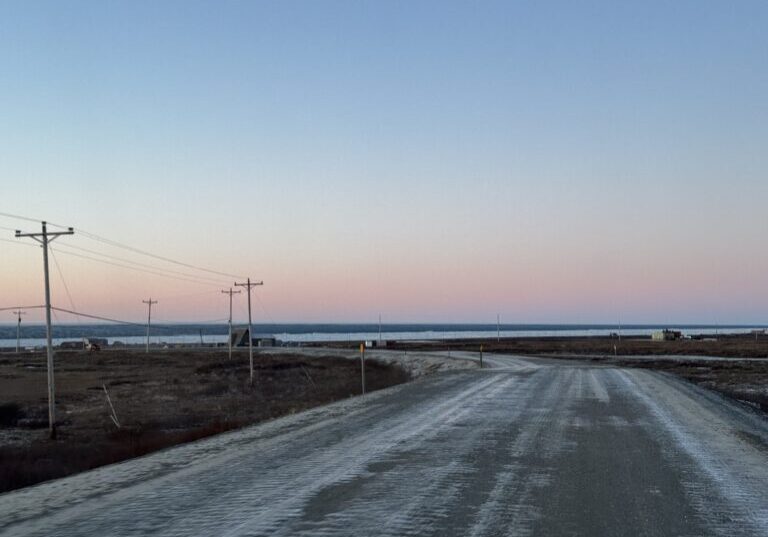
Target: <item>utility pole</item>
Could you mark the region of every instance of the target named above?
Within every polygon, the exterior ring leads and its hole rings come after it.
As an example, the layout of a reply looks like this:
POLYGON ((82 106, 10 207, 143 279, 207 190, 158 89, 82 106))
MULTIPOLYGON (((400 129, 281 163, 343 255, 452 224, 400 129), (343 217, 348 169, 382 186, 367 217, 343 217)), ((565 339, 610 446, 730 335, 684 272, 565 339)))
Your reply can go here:
POLYGON ((619 319, 618 341, 621 342, 622 332, 622 326, 621 319, 619 319))
POLYGON ((55 232, 49 232, 47 229, 47 223, 42 221, 42 233, 23 233, 17 229, 15 233, 16 238, 29 237, 40 243, 43 249, 45 293, 46 327, 47 353, 47 364, 49 415, 49 435, 51 439, 56 439, 55 406, 55 393, 54 370, 52 339, 51 314, 50 288, 49 275, 48 252, 49 243, 62 235, 73 235, 74 231, 72 227, 68 227, 67 231, 55 232))
POLYGON ((17 326, 17 334, 16 353, 18 354, 20 351, 20 330, 22 318, 21 316, 26 314, 27 313, 21 310, 18 310, 18 311, 11 312, 18 317, 17 326))
POLYGON ((142 302, 148 305, 148 313, 147 330, 146 353, 149 353, 150 336, 151 314, 152 305, 159 302, 155 300, 153 301, 150 296, 149 300, 143 300, 142 302))
POLYGON ((365 395, 366 391, 365 382, 365 343, 360 343, 361 363, 361 379, 362 395, 365 395))
POLYGON ((250 278, 248 278, 246 283, 234 283, 235 286, 243 287, 247 288, 248 294, 248 330, 249 348, 250 370, 250 385, 253 385, 254 370, 253 363, 253 345, 252 322, 251 297, 251 291, 252 287, 263 285, 263 281, 251 283, 250 278))
POLYGON ((228 349, 229 351, 229 359, 232 360, 232 313, 233 295, 242 293, 240 290, 234 292, 231 287, 229 290, 222 290, 221 293, 229 295, 229 318, 228 323, 229 331, 228 329, 229 339, 228 349))

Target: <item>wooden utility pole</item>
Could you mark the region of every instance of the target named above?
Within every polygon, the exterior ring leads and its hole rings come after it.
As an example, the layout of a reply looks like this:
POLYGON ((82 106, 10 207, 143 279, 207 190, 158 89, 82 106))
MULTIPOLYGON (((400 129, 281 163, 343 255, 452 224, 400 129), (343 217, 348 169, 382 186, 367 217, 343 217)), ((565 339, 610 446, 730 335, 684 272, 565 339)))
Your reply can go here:
POLYGON ((148 305, 148 314, 146 344, 146 353, 149 353, 150 337, 151 313, 152 305, 158 303, 158 301, 153 301, 150 296, 149 300, 143 300, 142 302, 148 305))
POLYGON ((362 395, 365 395, 366 391, 365 382, 365 343, 360 343, 361 363, 361 377, 362 395))
POLYGON ((229 290, 223 290, 220 292, 229 295, 229 318, 228 323, 229 331, 228 329, 229 340, 228 347, 229 355, 229 359, 232 360, 232 313, 233 295, 242 293, 240 290, 234 292, 231 287, 229 290))
POLYGON ((245 283, 234 283, 235 286, 243 287, 247 288, 248 294, 248 330, 249 348, 250 370, 250 384, 253 385, 254 370, 253 359, 253 345, 252 322, 251 297, 251 289, 256 286, 262 286, 264 281, 252 283, 249 277, 245 283))
POLYGON ((12 312, 15 316, 16 314, 18 319, 17 322, 17 336, 16 349, 16 353, 20 353, 20 330, 22 318, 21 316, 26 314, 27 313, 21 310, 20 310, 12 312))
POLYGON ((46 322, 47 364, 49 415, 49 435, 51 439, 56 439, 55 404, 55 390, 54 367, 52 340, 51 311, 50 288, 49 275, 48 252, 49 244, 58 237, 62 235, 73 235, 74 231, 72 227, 68 227, 67 231, 55 232, 49 232, 47 229, 47 223, 42 221, 42 233, 23 233, 17 229, 15 234, 16 238, 29 237, 42 244, 44 265, 45 302, 46 322))

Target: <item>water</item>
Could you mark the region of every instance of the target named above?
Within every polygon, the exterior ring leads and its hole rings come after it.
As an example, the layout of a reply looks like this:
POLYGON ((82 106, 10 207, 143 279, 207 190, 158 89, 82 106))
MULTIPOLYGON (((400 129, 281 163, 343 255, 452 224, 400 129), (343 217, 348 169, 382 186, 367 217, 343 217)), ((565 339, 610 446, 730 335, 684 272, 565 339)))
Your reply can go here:
MULTIPOLYGON (((254 324, 254 337, 260 334, 271 335, 284 342, 299 343, 303 342, 346 341, 353 342, 379 339, 378 324, 254 324)), ((427 340, 464 338, 469 339, 493 338, 497 336, 496 324, 383 324, 381 337, 386 340, 427 340)), ((75 341, 85 337, 106 338, 109 343, 142 344, 146 342, 146 328, 139 325, 69 324, 53 326, 53 341, 56 346, 64 341, 75 341)), ((227 324, 177 324, 152 326, 151 343, 186 344, 199 344, 202 338, 204 343, 225 343, 227 339, 227 324)), ((605 336, 619 331, 618 325, 514 324, 502 324, 500 337, 542 337, 605 336)), ((677 325, 629 325, 621 327, 621 334, 625 336, 649 335, 655 331, 667 328, 681 330, 684 335, 730 333, 748 333, 752 330, 765 328, 757 325, 677 325)), ((24 348, 45 346, 45 327, 41 325, 22 325, 21 344, 24 348)), ((16 326, 12 324, 0 325, 0 348, 13 348, 16 344, 16 326)))

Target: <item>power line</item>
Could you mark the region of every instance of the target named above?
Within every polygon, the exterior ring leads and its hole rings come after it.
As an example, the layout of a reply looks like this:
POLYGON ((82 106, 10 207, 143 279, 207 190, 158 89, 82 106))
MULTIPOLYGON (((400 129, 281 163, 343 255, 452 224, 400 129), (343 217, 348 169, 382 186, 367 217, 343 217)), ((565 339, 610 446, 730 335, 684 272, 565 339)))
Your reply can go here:
POLYGON ((0 308, 0 311, 7 311, 17 309, 23 310, 28 309, 38 309, 43 308, 46 306, 44 305, 36 305, 34 306, 20 306, 6 307, 0 308))
POLYGON ((179 299, 193 297, 208 295, 211 295, 215 293, 218 294, 218 291, 206 290, 208 291, 203 291, 191 293, 187 293, 171 295, 162 295, 157 298, 166 301, 179 299))
MULTIPOLYGON (((91 314, 59 307, 51 306, 51 309, 59 312, 96 320, 100 320, 119 324, 130 325, 145 328, 146 324, 116 319, 99 315, 91 314)), ((204 320, 189 322, 183 322, 164 319, 155 319, 167 325, 177 325, 182 326, 188 324, 194 325, 197 324, 210 324, 227 321, 227 318, 220 318, 218 319, 204 320)), ((15 310, 41 309, 46 307, 43 305, 34 305, 32 306, 20 306, 4 307, 0 308, 0 312, 15 310)), ((155 324, 152 328, 163 330, 173 330, 171 326, 166 326, 155 324)))
POLYGON ((52 248, 51 254, 54 261, 54 264, 56 268, 66 293, 71 306, 73 310, 77 309, 72 298, 69 288, 59 264, 57 259, 52 248))
MULTIPOLYGON (((155 317, 153 317, 153 320, 168 325, 182 326, 191 325, 197 325, 212 324, 227 321, 227 318, 214 319, 210 320, 181 321, 176 321, 155 317)), ((166 329, 171 329, 170 327, 166 327, 166 329)), ((159 325, 152 325, 155 327, 159 325)))
MULTIPOLYGON (((23 242, 15 241, 10 239, 0 238, 0 242, 1 241, 13 244, 19 246, 24 246, 36 248, 39 247, 35 245, 30 243, 21 243, 23 242)), ((9 229, 10 231, 10 228, 6 228, 4 229, 9 229)))
MULTIPOLYGON (((8 213, 0 212, 0 216, 31 222, 36 223, 38 223, 42 220, 38 219, 35 219, 18 215, 16 215, 8 213)), ((55 226, 56 227, 63 228, 66 226, 61 226, 54 224, 50 224, 55 226)))
POLYGON ((122 264, 77 253, 56 249, 57 252, 67 255, 78 257, 89 260, 105 264, 119 267, 140 272, 147 273, 166 278, 189 282, 198 284, 218 287, 218 285, 212 282, 180 277, 140 268, 122 264))
POLYGON ((199 276, 184 272, 164 268, 119 257, 113 256, 89 249, 77 246, 67 244, 65 247, 100 256, 117 261, 128 263, 158 271, 167 272, 173 274, 195 279, 209 281, 213 284, 221 285, 224 281, 203 276, 199 276))
MULTIPOLYGON (((66 313, 82 317, 116 323, 119 324, 135 326, 143 328, 146 327, 146 324, 120 320, 98 315, 93 315, 57 307, 52 306, 51 309, 59 312, 66 313)), ((157 328, 167 330, 171 329, 167 327, 158 326, 154 326, 157 328)))
POLYGON ((261 309, 264 314, 271 322, 273 326, 278 325, 267 310, 265 305, 263 301, 257 292, 254 292, 254 295, 261 309))
MULTIPOLYGON (((77 228, 77 233, 92 240, 106 244, 115 247, 120 248, 170 263, 196 270, 231 278, 244 278, 244 276, 240 275, 217 271, 189 263, 187 263, 163 256, 158 255, 132 246, 127 245, 111 239, 77 228)), ((22 220, 30 222, 39 223, 41 220, 4 212, 0 212, 0 216, 22 220)), ((52 226, 64 229, 69 229, 69 226, 63 226, 55 223, 47 222, 52 226)))
POLYGON ((111 246, 125 249, 129 251, 181 266, 221 276, 236 278, 242 278, 242 276, 224 272, 209 269, 199 266, 179 261, 166 257, 162 256, 111 240, 79 229, 77 229, 78 233, 92 240, 104 243, 111 246))

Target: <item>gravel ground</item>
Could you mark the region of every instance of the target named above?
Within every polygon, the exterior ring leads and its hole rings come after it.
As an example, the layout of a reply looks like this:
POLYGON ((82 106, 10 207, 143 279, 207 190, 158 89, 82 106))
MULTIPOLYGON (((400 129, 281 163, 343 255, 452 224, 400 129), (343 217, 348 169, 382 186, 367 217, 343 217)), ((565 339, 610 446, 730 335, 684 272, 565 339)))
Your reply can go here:
POLYGON ((86 473, 0 496, 0 535, 96 535, 347 536, 460 535, 763 536, 768 534, 768 427, 762 415, 718 395, 664 373, 612 366, 488 355, 489 368, 447 372, 333 404, 86 473))

